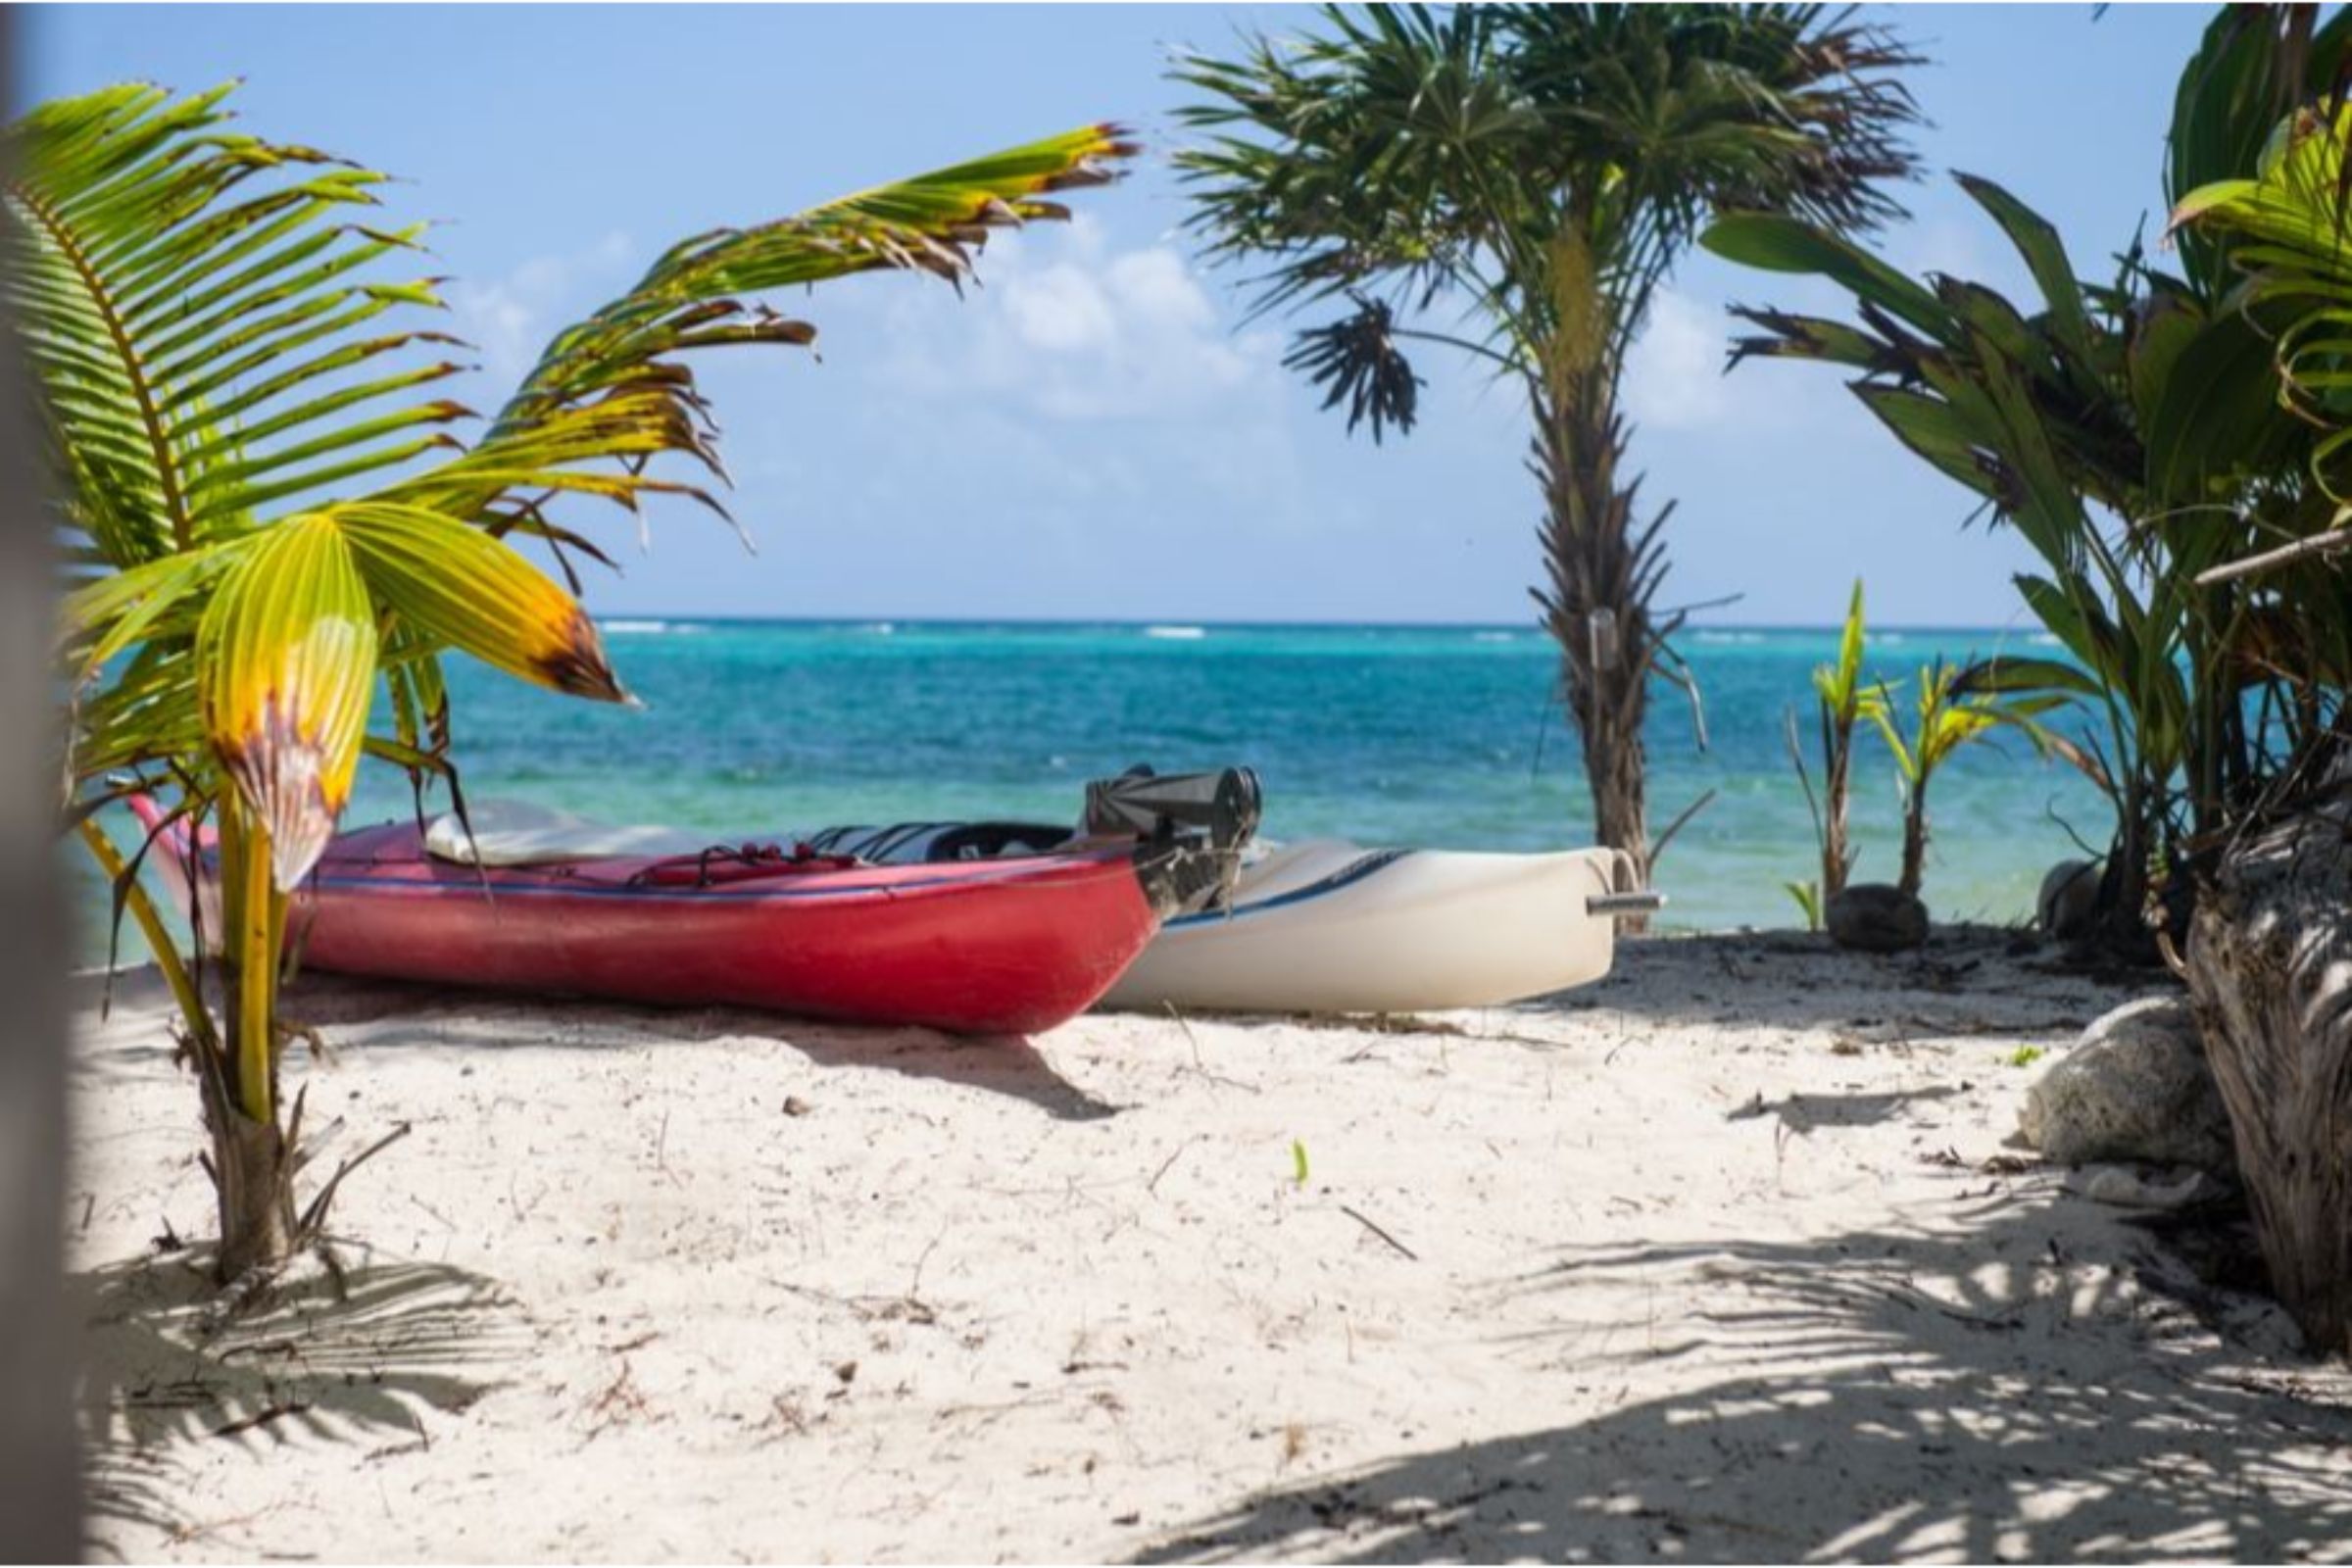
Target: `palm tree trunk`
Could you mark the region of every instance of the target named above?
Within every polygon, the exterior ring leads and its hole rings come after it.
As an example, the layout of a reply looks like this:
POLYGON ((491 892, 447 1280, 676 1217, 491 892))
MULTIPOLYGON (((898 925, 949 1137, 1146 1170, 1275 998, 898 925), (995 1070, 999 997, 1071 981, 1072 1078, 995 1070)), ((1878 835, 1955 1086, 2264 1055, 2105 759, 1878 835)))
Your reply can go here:
POLYGON ((220 858, 223 923, 231 971, 226 989, 225 1052, 201 1061, 200 1078, 220 1230, 217 1274, 223 1283, 284 1262, 295 1250, 298 1229, 293 1197, 293 1131, 281 1125, 276 1067, 276 979, 282 945, 283 899, 273 889, 268 830, 231 791, 222 801, 220 858))
POLYGON ((1917 899, 1924 881, 1924 863, 1929 832, 1926 799, 1926 779, 1923 773, 1906 804, 1903 839, 1898 887, 1903 894, 1917 899))
POLYGON ((2319 1354, 2352 1354, 2352 932, 2343 915, 2352 899, 2352 809, 2339 802, 2243 840, 2230 850, 2196 902, 2186 957, 2191 998, 2232 1126, 2238 1160, 2274 1290, 2319 1354))
POLYGON ((2157 961, 2158 951, 2148 919, 2149 864, 2155 847, 2166 842, 2163 826, 2146 804, 2157 796, 2157 790, 2135 784, 2128 786, 2118 809, 2119 828, 2100 878, 2094 925, 2089 939, 2094 948, 2109 958, 2128 963, 2150 964, 2157 961))
POLYGON ((1617 475, 1626 438, 1606 370, 1591 369, 1567 379, 1561 395, 1536 394, 1537 430, 1530 465, 1543 489, 1545 510, 1541 531, 1548 583, 1533 593, 1560 649, 1566 714, 1580 736, 1598 844, 1627 853, 1646 884, 1651 857, 1646 821, 1644 729, 1650 674, 1663 637, 1652 618, 1651 598, 1665 568, 1656 536, 1670 506, 1643 527, 1633 523, 1638 481, 1620 486, 1617 475))
POLYGON ((218 1078, 205 1082, 204 1104, 221 1237, 215 1274, 225 1285, 254 1270, 272 1268, 293 1256, 299 1232, 293 1195, 292 1146, 286 1134, 274 1121, 260 1121, 248 1115, 217 1088, 218 1078))
POLYGON ((1830 751, 1825 766, 1821 888, 1823 903, 1843 891, 1851 861, 1849 846, 1849 812, 1852 725, 1824 716, 1830 751))

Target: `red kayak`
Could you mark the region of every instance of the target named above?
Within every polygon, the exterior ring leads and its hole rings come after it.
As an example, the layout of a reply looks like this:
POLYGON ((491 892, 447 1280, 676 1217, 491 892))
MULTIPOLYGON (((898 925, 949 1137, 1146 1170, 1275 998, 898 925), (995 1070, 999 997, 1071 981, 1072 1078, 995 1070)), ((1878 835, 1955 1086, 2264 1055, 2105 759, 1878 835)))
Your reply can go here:
MULTIPOLYGON (((964 1034, 1023 1034, 1051 1029, 1082 1011, 1108 990, 1155 933, 1162 917, 1197 889, 1228 848, 1169 834, 1090 840, 1049 854, 883 865, 795 845, 719 845, 692 854, 604 856, 522 865, 466 865, 428 852, 420 827, 403 822, 338 835, 294 901, 287 927, 305 967, 342 973, 682 1005, 734 1004, 866 1023, 917 1024, 964 1034)), ((188 838, 175 827, 158 847, 185 900, 188 838)), ((206 915, 219 928, 211 844, 200 857, 206 915)), ((163 813, 142 798, 131 803, 151 832, 163 813)))

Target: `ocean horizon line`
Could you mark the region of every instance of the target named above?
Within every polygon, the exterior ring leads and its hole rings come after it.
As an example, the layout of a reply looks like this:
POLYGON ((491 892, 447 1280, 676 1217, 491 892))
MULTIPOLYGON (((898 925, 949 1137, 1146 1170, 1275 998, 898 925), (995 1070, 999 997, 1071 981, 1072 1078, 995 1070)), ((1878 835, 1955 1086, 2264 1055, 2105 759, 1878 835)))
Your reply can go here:
MULTIPOLYGON (((1547 635, 1541 623, 1523 621, 1348 619, 1226 619, 1180 616, 1111 617, 994 616, 943 616, 879 613, 808 615, 755 614, 630 610, 594 614, 600 627, 638 625, 985 628, 1169 630, 1294 631, 1339 630, 1509 632, 1547 635)), ((2039 625, 1889 622, 1871 624, 1871 636, 1893 633, 1908 636, 2044 636, 2039 625)), ((1838 634, 1842 622, 1709 621, 1688 623, 1683 632, 1838 634)))

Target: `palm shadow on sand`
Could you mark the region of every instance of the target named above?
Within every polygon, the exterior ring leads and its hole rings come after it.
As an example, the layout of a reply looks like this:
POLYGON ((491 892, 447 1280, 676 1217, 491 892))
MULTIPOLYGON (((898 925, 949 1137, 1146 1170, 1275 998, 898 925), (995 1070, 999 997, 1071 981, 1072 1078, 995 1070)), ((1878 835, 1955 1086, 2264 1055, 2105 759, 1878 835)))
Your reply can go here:
POLYGON ((1540 1410, 1496 1409, 1494 1426, 1516 1434, 1270 1490, 1178 1531, 1141 1560, 2252 1560, 2341 1559, 2352 1545, 2352 1378, 2287 1350, 2275 1314, 2243 1298, 2226 1305, 2239 1332, 2270 1343, 2268 1353, 2215 1335, 2182 1301, 2201 1293, 2153 1249, 2119 1269, 2062 1271, 2036 1204, 2013 1199, 1989 1204, 1940 1234, 1860 1233, 1818 1244, 1747 1242, 1574 1251, 1507 1289, 1561 1295, 1561 1328, 1519 1348, 1600 1381, 1634 1362, 1678 1361, 1686 1391, 1545 1430, 1540 1410), (1576 1317, 1578 1288, 1632 1279, 1704 1302, 1701 1334, 1657 1344, 1644 1324, 1576 1317))
POLYGON ((373 1261, 334 1272, 307 1261, 236 1304, 212 1282, 204 1249, 146 1255, 75 1275, 69 1286, 85 1318, 80 1400, 87 1510, 93 1520, 143 1524, 180 1540, 195 1527, 181 1515, 200 1449, 225 1444, 257 1451, 286 1444, 341 1443, 372 1452, 430 1445, 426 1423, 434 1414, 464 1411, 530 1354, 533 1334, 523 1313, 489 1279, 443 1264, 373 1261))

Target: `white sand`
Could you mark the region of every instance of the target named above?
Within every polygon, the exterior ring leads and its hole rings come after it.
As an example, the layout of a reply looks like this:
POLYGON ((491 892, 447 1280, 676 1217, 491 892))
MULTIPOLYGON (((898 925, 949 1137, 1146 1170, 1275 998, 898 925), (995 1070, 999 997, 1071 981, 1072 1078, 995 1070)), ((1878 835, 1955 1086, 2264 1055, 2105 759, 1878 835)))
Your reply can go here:
POLYGON ((2342 1371, 2304 1363, 2274 1309, 2204 1291, 2141 1231, 2003 1155, 2029 1070, 2004 1061, 2022 1043, 2057 1047, 2123 994, 2028 969, 1990 942, 1936 947, 1926 961, 1837 957, 1798 938, 1634 944, 1610 983, 1538 1006, 1451 1016, 1417 1031, 1094 1016, 1024 1046, 830 1029, 741 1013, 537 1005, 313 983, 293 1010, 325 1026, 333 1058, 293 1072, 346 1153, 401 1120, 416 1130, 351 1180, 337 1207, 351 1299, 334 1305, 322 1281, 205 1341, 186 1255, 150 1243, 210 1229, 191 1086, 168 1064, 158 993, 134 982, 84 1040, 74 1213, 91 1315, 100 1550, 132 1558, 531 1559, 1845 1558, 2340 1557, 2352 1550, 2352 1392, 2342 1371))

